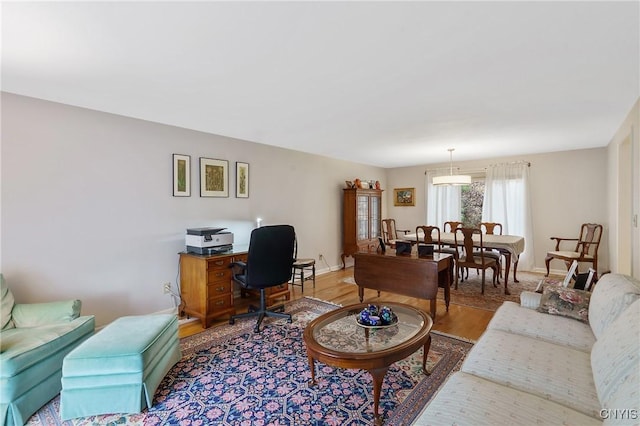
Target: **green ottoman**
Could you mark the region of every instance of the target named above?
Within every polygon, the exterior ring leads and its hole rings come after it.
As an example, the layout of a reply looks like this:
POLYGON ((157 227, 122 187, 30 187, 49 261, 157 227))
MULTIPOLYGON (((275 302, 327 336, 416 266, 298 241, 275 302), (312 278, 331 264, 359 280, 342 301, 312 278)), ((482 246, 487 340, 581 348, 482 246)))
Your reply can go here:
POLYGON ((161 381, 170 369, 181 357, 178 335, 178 322, 175 314, 120 317, 116 320, 72 350, 63 360, 60 415, 63 420, 94 415, 114 413, 136 413, 152 406, 154 394, 161 381))

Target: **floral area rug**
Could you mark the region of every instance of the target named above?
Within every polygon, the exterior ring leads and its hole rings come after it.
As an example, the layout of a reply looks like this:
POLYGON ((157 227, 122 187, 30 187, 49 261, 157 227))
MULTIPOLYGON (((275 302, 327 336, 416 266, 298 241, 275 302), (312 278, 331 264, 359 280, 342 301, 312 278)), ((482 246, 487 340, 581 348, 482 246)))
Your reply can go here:
MULTIPOLYGON (((354 425, 373 424, 373 400, 372 379, 367 371, 335 368, 316 362, 316 386, 309 386, 310 370, 302 335, 306 324, 316 317, 338 307, 332 304, 308 298, 287 303, 285 310, 293 314, 294 322, 290 325, 284 320, 265 319, 261 333, 253 333, 255 319, 238 320, 235 325, 217 326, 181 340, 182 358, 169 372, 156 392, 153 407, 138 414, 96 416, 61 422, 59 416, 59 395, 31 418, 27 424, 31 426, 58 425, 299 425, 354 425)), ((458 370, 472 343, 433 332, 427 367, 433 373, 428 377, 421 372, 422 350, 390 367, 384 381, 380 401, 380 411, 386 425, 401 425, 410 424, 451 373, 458 370)))
MULTIPOLYGON (((518 271, 517 276, 520 283, 514 283, 511 271, 508 286, 511 295, 504 295, 504 283, 502 278, 498 287, 493 287, 492 282, 492 272, 488 270, 485 280, 485 294, 481 295, 481 275, 476 274, 476 271, 470 269, 468 278, 459 282, 457 291, 452 285, 450 295, 450 302, 454 304, 494 311, 505 301, 521 302, 519 296, 522 291, 534 291, 540 281, 544 279, 550 282, 562 281, 563 277, 553 277, 545 278, 543 273, 524 272, 518 271)), ((439 289, 438 300, 444 300, 444 289, 439 289)), ((353 277, 343 278, 343 282, 355 284, 353 277)))
MULTIPOLYGON (((517 276, 519 283, 514 283, 512 271, 507 285, 511 295, 504 295, 504 282, 502 277, 497 287, 493 287, 492 280, 492 272, 488 271, 485 280, 485 294, 481 295, 481 275, 476 274, 476 271, 470 269, 468 278, 463 281, 459 281, 457 291, 453 286, 451 290, 451 303, 494 311, 505 301, 512 301, 520 304, 520 293, 524 291, 534 291, 541 279, 544 279, 549 282, 561 281, 562 277, 558 278, 552 277, 545 278, 543 273, 524 272, 518 271, 517 276)), ((439 298, 443 299, 444 297, 442 288, 439 291, 439 298)))

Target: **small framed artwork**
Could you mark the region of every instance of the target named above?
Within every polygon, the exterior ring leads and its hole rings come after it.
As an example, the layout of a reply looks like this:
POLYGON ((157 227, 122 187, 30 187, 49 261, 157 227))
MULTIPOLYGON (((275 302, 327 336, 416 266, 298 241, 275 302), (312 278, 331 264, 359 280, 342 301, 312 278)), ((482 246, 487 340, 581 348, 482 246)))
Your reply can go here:
POLYGON ((236 198, 249 198, 249 164, 241 162, 236 162, 236 198))
POLYGON ((200 197, 228 197, 229 190, 228 185, 228 160, 223 160, 200 157, 200 197))
POLYGON ((394 206, 415 206, 415 188, 394 188, 394 206))
POLYGON ((173 154, 173 197, 189 197, 191 194, 191 185, 190 178, 191 174, 190 169, 190 161, 191 157, 189 155, 173 154))

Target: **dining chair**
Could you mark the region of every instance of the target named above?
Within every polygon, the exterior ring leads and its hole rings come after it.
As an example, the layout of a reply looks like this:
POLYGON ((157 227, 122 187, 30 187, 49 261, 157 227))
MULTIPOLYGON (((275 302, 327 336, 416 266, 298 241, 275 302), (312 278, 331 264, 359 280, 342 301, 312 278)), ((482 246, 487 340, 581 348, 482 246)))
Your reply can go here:
MULTIPOLYGON (((486 235, 502 235, 503 227, 501 223, 493 222, 481 222, 480 227, 481 231, 486 235)), ((499 276, 502 276, 502 257, 504 257, 506 262, 505 250, 497 249, 486 249, 487 253, 489 257, 495 258, 498 264, 499 276)))
POLYGON ((440 233, 440 229, 435 226, 424 225, 416 227, 416 243, 420 244, 420 230, 423 234, 422 242, 426 244, 432 244, 437 246, 437 250, 434 246, 434 252, 449 254, 453 255, 453 262, 454 280, 457 286, 458 279, 457 266, 457 261, 459 254, 457 247, 445 246, 441 243, 440 233))
MULTIPOLYGON (((456 246, 461 246, 462 250, 457 263, 458 269, 458 275, 460 275, 460 269, 465 268, 477 269, 482 271, 482 276, 481 293, 484 294, 485 280, 486 269, 491 268, 493 271, 493 286, 497 287, 496 283, 498 274, 498 269, 496 259, 486 256, 485 249, 483 242, 482 231, 478 228, 466 228, 456 228, 454 235, 456 246), (478 243, 473 240, 474 235, 479 235, 478 243)), ((459 281, 464 282, 464 274, 459 281)), ((457 283, 455 288, 457 289, 457 283)))
MULTIPOLYGON (((445 221, 443 227, 443 232, 455 233, 455 230, 462 227, 463 223, 459 221, 445 221)), ((448 249, 452 249, 458 252, 459 250, 458 246, 456 245, 453 246, 444 244, 446 245, 443 246, 448 249)), ((458 277, 457 268, 456 269, 456 285, 457 283, 458 277)))
POLYGON ((383 239, 384 243, 392 248, 395 248, 395 241, 403 239, 398 236, 398 232, 401 232, 405 235, 410 232, 410 230, 400 229, 402 230, 397 229, 395 219, 388 218, 390 219, 382 219, 382 229, 383 239))
POLYGON ((573 261, 583 262, 587 262, 591 263, 597 277, 598 251, 603 230, 603 225, 592 223, 582 223, 578 238, 571 238, 551 237, 552 240, 556 240, 555 249, 547 253, 545 260, 546 270, 546 276, 548 276, 550 271, 550 261, 554 259, 564 260, 568 270, 573 261), (573 250, 560 250, 560 246, 562 241, 575 241, 576 244, 573 250))
POLYGON ((443 227, 443 232, 447 232, 454 233, 456 228, 461 228, 463 225, 463 223, 459 221, 445 221, 443 227))
POLYGON ((481 222, 480 224, 480 228, 485 234, 492 235, 502 235, 503 229, 503 227, 501 223, 493 222, 481 222))

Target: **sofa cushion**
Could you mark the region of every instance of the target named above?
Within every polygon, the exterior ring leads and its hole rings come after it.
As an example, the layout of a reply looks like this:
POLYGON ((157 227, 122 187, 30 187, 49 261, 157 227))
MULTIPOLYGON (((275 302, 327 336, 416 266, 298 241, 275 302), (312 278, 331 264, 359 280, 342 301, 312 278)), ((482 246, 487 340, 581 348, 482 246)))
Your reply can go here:
MULTIPOLYGON (((591 359, 594 378, 598 395, 604 409, 636 409, 636 417, 640 406, 640 299, 623 312, 607 329, 594 345, 591 354, 591 359)), ((611 417, 607 420, 621 420, 611 417)), ((626 419, 635 421, 637 425, 637 419, 626 419)))
POLYGON ((2 331, 2 338, 0 344, 2 355, 0 359, 0 378, 5 378, 13 376, 45 359, 60 348, 65 347, 78 340, 79 337, 92 334, 95 327, 94 316, 83 316, 72 321, 39 327, 23 328, 16 328, 2 331))
POLYGON ((418 426, 433 425, 581 425, 602 425, 601 420, 596 419, 557 403, 531 394, 513 389, 473 375, 457 372, 450 377, 444 386, 420 414, 413 424, 418 426))
POLYGON ((539 312, 571 318, 588 323, 588 310, 591 294, 583 290, 577 290, 569 288, 550 286, 545 286, 538 310, 539 312))
POLYGON ((605 275, 599 280, 592 293, 591 301, 589 307, 589 323, 597 340, 598 340, 607 327, 629 306, 640 298, 640 282, 626 275, 609 273, 605 275))
POLYGON ((12 293, 6 284, 3 276, 0 272, 0 328, 1 330, 13 328, 14 324, 12 320, 12 310, 15 303, 14 298, 12 293))
POLYGON ((590 354, 579 350, 499 330, 487 330, 471 351, 461 367, 461 371, 472 374, 505 386, 545 398, 579 411, 586 415, 598 418, 600 408, 590 364, 590 354))
MULTIPOLYGON (((494 315, 487 328, 489 330, 500 330, 570 347, 589 353, 596 340, 589 325, 567 318, 543 314, 535 310, 520 306, 513 302, 508 301, 503 303, 494 315)), ((535 293, 529 293, 534 296, 541 296, 535 293)))

